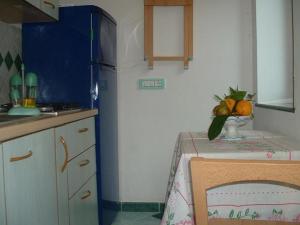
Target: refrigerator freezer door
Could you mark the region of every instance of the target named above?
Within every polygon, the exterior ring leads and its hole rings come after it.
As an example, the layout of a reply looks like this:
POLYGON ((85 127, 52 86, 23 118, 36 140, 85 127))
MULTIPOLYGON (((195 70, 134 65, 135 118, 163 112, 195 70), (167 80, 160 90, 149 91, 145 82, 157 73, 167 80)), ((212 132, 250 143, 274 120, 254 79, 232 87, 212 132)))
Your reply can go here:
POLYGON ((100 32, 101 42, 101 46, 103 57, 103 63, 105 63, 111 65, 116 66, 116 27, 107 17, 103 16, 101 22, 101 28, 100 32))
POLYGON ((95 13, 93 15, 93 37, 94 35, 93 42, 93 62, 95 63, 99 63, 111 66, 116 66, 116 26, 114 22, 104 14, 100 15, 95 13), (99 38, 94 38, 96 37, 101 37, 99 38))

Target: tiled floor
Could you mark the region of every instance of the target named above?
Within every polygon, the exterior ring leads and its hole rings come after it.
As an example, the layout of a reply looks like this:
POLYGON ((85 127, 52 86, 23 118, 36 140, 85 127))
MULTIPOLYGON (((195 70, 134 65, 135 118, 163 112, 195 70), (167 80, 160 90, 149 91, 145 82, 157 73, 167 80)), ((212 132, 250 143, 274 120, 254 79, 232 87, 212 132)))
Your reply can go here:
POLYGON ((116 218, 112 225, 159 225, 160 223, 160 219, 158 219, 151 216, 155 214, 156 213, 150 212, 120 212, 116 218))

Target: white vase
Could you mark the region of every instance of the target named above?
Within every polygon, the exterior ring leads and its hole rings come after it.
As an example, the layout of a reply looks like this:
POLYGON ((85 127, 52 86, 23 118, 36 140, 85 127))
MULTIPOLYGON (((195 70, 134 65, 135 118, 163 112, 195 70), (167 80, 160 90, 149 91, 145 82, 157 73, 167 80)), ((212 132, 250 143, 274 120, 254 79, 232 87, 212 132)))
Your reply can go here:
POLYGON ((239 139, 243 137, 239 134, 239 130, 238 128, 243 126, 247 124, 249 122, 250 118, 251 117, 245 116, 241 116, 237 117, 231 116, 232 117, 228 117, 224 125, 224 128, 225 132, 223 136, 224 139, 239 139))

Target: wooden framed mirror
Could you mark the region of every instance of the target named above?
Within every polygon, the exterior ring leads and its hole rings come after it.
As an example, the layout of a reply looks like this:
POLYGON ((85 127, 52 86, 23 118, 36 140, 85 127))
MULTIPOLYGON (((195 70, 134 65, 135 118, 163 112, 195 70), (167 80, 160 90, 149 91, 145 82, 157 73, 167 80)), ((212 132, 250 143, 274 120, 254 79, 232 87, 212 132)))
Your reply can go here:
POLYGON ((144 3, 144 48, 145 60, 148 60, 148 65, 149 69, 153 69, 154 61, 184 61, 184 68, 188 70, 189 62, 193 57, 193 0, 145 0, 144 3), (177 56, 164 56, 154 55, 153 46, 153 8, 156 6, 183 6, 184 8, 184 54, 177 56))

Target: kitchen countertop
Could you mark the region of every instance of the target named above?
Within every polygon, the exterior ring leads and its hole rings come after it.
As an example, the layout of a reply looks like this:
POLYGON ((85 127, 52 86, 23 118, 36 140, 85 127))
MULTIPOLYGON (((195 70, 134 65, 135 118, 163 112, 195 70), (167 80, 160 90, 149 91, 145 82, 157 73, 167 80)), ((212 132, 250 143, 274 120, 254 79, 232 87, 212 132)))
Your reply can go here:
POLYGON ((0 142, 1 142, 18 137, 43 130, 59 126, 68 123, 86 118, 94 116, 98 114, 98 109, 93 109, 91 110, 83 110, 79 111, 56 116, 46 115, 27 117, 20 119, 13 120, 8 122, 0 123, 0 142))

